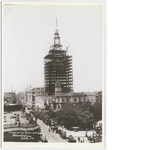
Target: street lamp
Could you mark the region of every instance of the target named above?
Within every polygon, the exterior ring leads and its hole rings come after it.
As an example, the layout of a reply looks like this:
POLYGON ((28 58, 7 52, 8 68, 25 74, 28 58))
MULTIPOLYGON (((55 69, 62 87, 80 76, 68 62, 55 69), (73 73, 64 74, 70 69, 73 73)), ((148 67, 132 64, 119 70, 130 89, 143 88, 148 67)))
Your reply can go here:
POLYGON ((86 135, 85 135, 87 138, 87 131, 88 133, 87 126, 88 118, 86 121, 86 135))

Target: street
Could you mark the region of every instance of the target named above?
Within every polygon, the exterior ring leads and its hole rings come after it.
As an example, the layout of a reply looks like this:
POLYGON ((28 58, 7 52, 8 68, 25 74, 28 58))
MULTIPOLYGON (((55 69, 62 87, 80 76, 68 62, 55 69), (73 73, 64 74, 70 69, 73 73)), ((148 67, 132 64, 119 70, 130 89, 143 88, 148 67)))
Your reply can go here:
MULTIPOLYGON (((67 140, 61 138, 59 134, 58 134, 51 132, 53 131, 49 132, 49 128, 46 124, 41 121, 42 120, 37 119, 37 123, 41 128, 41 132, 44 138, 46 136, 47 141, 50 142, 67 142, 67 140)), ((73 135, 73 136, 76 140, 78 143, 78 138, 79 136, 82 141, 83 141, 84 138, 84 143, 89 143, 89 142, 85 136, 86 131, 77 131, 79 132, 70 131, 64 128, 63 130, 66 131, 67 136, 72 135, 73 135)), ((88 131, 88 135, 92 135, 93 131, 88 131)))
POLYGON ((46 136, 47 141, 50 142, 67 142, 67 141, 61 138, 60 135, 52 132, 49 132, 48 128, 49 129, 47 125, 44 124, 41 120, 37 119, 37 123, 41 128, 41 132, 44 138, 46 136))

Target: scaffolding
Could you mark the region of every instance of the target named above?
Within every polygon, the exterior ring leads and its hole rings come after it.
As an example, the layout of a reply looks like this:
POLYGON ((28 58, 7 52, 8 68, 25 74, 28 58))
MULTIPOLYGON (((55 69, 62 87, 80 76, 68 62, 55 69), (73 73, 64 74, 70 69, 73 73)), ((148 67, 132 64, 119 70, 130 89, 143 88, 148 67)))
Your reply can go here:
POLYGON ((62 46, 61 44, 60 46, 60 39, 59 35, 58 30, 56 30, 54 40, 54 46, 53 44, 50 48, 49 54, 44 57, 44 67, 45 85, 45 90, 48 95, 53 95, 55 91, 55 84, 57 80, 59 80, 61 84, 61 89, 63 93, 69 93, 73 91, 73 82, 72 65, 72 56, 67 55, 67 51, 65 50, 61 50, 62 46))

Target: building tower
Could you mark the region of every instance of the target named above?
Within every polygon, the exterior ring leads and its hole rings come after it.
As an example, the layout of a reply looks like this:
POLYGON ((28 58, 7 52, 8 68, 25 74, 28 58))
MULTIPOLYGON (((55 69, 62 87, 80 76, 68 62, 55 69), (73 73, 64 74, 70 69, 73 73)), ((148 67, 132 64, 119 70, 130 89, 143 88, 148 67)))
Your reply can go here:
POLYGON ((44 65, 45 89, 46 94, 50 95, 54 94, 55 90, 55 84, 57 80, 59 80, 61 84, 61 92, 66 93, 71 93, 69 92, 73 91, 73 83, 72 66, 72 56, 67 55, 67 50, 62 50, 62 46, 60 43, 60 38, 58 30, 56 30, 54 34, 54 44, 51 46, 50 47, 49 54, 44 57, 44 65))

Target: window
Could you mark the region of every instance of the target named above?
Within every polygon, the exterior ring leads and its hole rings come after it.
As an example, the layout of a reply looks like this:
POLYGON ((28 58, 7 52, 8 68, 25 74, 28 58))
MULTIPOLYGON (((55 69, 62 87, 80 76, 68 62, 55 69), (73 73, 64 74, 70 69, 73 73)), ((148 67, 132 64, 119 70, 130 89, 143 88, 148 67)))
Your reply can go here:
POLYGON ((67 102, 69 102, 69 98, 67 98, 67 102))
POLYGON ((76 100, 78 99, 74 98, 74 102, 78 101, 76 100))
POLYGON ((79 102, 81 102, 81 98, 79 96, 79 102))
POLYGON ((62 102, 65 102, 64 98, 63 100, 62 98, 62 102))
POLYGON ((82 99, 85 101, 86 101, 86 98, 82 99))

